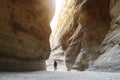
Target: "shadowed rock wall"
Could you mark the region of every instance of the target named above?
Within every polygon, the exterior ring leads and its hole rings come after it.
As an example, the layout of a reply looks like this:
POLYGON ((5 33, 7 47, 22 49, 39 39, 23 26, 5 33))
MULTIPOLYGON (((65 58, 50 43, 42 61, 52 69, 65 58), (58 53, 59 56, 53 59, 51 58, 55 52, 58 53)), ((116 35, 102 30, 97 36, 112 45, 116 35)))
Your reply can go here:
POLYGON ((66 65, 69 71, 73 69, 76 70, 81 70, 81 71, 85 70, 104 71, 114 71, 112 72, 119 71, 120 69, 120 62, 119 39, 119 34, 120 12, 120 1, 118 0, 78 0, 72 1, 74 0, 68 0, 67 4, 61 12, 59 16, 59 21, 57 26, 56 31, 57 36, 60 36, 59 41, 60 39, 60 44, 59 42, 57 47, 59 47, 61 46, 64 51, 66 65))
POLYGON ((73 69, 84 70, 88 68, 90 62, 94 61, 95 60, 100 56, 98 55, 104 54, 102 53, 101 52, 101 44, 109 30, 110 26, 110 19, 109 8, 110 0, 105 0, 101 1, 97 0, 87 0, 81 7, 79 14, 80 19, 80 23, 82 26, 83 32, 83 36, 80 38, 82 38, 81 43, 81 50, 75 62, 73 67, 72 67, 73 69))
POLYGON ((54 0, 4 0, 0 0, 0 70, 45 70, 46 66, 45 65, 45 60, 48 59, 50 52, 49 36, 51 32, 50 26, 50 22, 52 18, 54 10, 54 7, 51 5, 54 3, 54 0), (53 3, 51 2, 53 1, 53 3))
POLYGON ((120 0, 111 0, 110 3, 110 12, 111 18, 110 27, 109 31, 104 40, 102 43, 102 46, 101 53, 104 53, 98 57, 100 58, 97 58, 97 59, 94 63, 93 62, 91 66, 89 66, 89 70, 105 71, 118 72, 120 72, 120 0))

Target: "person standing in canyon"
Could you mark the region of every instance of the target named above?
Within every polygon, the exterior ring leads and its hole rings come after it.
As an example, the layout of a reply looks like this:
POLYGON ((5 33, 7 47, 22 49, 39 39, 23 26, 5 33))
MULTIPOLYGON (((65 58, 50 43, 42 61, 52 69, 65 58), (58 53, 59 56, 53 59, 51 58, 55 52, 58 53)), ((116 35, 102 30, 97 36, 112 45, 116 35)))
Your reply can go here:
POLYGON ((54 64, 54 71, 58 70, 57 69, 57 61, 55 59, 54 64))

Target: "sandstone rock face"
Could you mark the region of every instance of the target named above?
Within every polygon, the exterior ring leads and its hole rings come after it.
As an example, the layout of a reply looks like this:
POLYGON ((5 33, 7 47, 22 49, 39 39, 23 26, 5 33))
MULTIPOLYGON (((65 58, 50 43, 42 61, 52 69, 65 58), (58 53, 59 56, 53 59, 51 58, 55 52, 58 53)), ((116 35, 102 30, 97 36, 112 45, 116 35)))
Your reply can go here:
POLYGON ((77 58, 75 63, 73 67, 73 69, 84 70, 88 68, 89 64, 89 63, 93 61, 99 57, 99 55, 104 54, 102 53, 101 52, 101 44, 105 37, 110 27, 109 23, 110 23, 109 6, 110 1, 108 0, 104 0, 101 2, 98 1, 100 0, 87 0, 81 7, 80 13, 79 17, 80 15, 80 22, 82 26, 83 32, 83 34, 81 44, 82 44, 81 46, 81 50, 78 57, 77 58))
POLYGON ((109 32, 106 36, 102 44, 102 48, 101 51, 103 54, 92 64, 93 65, 89 67, 89 70, 105 71, 118 72, 120 72, 120 27, 119 29, 120 25, 120 0, 111 0, 110 5, 110 9, 111 19, 112 19, 110 24, 110 28, 109 32))
POLYGON ((50 51, 49 36, 51 32, 50 26, 50 22, 52 18, 53 14, 52 6, 51 2, 55 0, 52 0, 12 0, 0 0, 0 70, 45 70, 45 60, 49 57, 50 51))
POLYGON ((59 21, 56 29, 56 33, 59 37, 60 35, 60 43, 59 43, 64 51, 66 65, 69 71, 73 69, 76 70, 81 70, 81 71, 85 70, 104 71, 119 71, 120 69, 120 55, 119 38, 120 14, 120 1, 118 0, 75 0, 68 0, 68 1, 64 9, 62 11, 61 9, 61 14, 59 16, 59 21))

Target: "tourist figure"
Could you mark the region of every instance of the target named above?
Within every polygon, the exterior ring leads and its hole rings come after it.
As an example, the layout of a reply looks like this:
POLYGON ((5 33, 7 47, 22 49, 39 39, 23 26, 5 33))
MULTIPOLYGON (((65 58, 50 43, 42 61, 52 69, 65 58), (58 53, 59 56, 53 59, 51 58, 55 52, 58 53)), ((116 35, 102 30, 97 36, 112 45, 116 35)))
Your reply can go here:
POLYGON ((57 69, 57 61, 55 59, 54 64, 54 71, 58 70, 57 69))

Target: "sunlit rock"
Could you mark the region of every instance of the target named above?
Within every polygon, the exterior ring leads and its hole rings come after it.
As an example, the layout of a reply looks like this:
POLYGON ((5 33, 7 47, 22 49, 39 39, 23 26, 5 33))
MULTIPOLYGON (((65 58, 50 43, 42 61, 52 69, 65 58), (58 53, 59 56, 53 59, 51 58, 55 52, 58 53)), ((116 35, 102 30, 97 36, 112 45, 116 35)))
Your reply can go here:
POLYGON ((59 14, 58 23, 55 32, 58 38, 58 43, 54 49, 57 50, 58 47, 62 47, 62 49, 64 52, 65 60, 67 69, 70 70, 79 70, 83 71, 85 70, 104 71, 119 71, 120 67, 120 59, 119 48, 120 50, 119 43, 119 35, 120 29, 119 31, 120 19, 119 15, 120 13, 120 1, 112 0, 68 0, 66 3, 66 4, 59 14))

